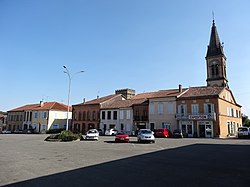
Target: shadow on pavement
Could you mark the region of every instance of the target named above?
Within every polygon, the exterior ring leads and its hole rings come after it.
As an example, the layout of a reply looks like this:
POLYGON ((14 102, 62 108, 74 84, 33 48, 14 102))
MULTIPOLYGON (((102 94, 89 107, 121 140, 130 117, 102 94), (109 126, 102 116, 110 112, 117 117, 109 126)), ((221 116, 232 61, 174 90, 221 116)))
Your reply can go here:
POLYGON ((109 162, 87 167, 65 172, 37 178, 12 184, 5 186, 12 187, 16 186, 35 187, 54 187, 58 186, 62 187, 83 186, 116 186, 120 187, 124 186, 128 187, 133 186, 145 187, 150 186, 211 186, 250 186, 250 146, 240 145, 225 145, 197 144, 178 148, 159 151, 132 157, 109 162))

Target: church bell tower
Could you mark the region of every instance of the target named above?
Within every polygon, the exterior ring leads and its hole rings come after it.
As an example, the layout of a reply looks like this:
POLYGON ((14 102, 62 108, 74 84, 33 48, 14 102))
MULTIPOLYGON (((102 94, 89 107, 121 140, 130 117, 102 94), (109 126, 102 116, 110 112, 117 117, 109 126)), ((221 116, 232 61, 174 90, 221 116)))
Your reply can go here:
POLYGON ((206 59, 207 69, 207 86, 212 86, 227 87, 228 89, 228 82, 226 74, 226 57, 223 50, 223 46, 220 42, 219 36, 215 25, 215 21, 213 19, 213 22, 211 30, 210 41, 207 49, 207 53, 205 59, 206 59))

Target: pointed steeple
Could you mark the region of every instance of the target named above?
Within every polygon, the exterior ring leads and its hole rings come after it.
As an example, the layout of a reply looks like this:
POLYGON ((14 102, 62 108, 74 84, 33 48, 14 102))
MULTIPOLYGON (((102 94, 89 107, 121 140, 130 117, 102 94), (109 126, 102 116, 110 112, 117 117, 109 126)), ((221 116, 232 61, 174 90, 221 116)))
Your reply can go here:
POLYGON ((219 36, 215 25, 215 21, 213 19, 212 29, 211 27, 210 43, 209 43, 206 57, 210 57, 220 55, 226 56, 224 54, 223 47, 220 42, 219 36))

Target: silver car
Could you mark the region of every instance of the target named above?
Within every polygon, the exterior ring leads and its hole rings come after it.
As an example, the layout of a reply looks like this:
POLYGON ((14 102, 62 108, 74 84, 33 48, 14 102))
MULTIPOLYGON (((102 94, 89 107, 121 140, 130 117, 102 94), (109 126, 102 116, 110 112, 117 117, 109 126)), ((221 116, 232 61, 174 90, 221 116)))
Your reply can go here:
POLYGON ((150 129, 141 129, 138 131, 137 140, 139 143, 142 142, 150 142, 155 143, 155 139, 154 134, 150 129))

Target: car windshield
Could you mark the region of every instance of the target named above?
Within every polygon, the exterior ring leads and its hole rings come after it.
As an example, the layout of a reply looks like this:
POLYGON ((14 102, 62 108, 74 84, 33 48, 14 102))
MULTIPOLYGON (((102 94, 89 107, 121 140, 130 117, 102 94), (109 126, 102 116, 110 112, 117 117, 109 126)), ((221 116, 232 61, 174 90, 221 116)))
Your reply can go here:
POLYGON ((122 132, 118 132, 117 135, 122 135, 127 134, 125 132, 121 131, 122 132))
POLYGON ((141 133, 144 134, 152 134, 152 131, 148 130, 141 130, 141 133))
POLYGON ((98 133, 94 130, 92 130, 87 132, 90 134, 93 133, 98 133))
POLYGON ((156 132, 163 132, 163 129, 156 129, 155 133, 156 132))
POLYGON ((238 131, 248 131, 248 128, 238 128, 238 131))
POLYGON ((182 131, 180 130, 174 130, 173 133, 180 133, 182 131))

